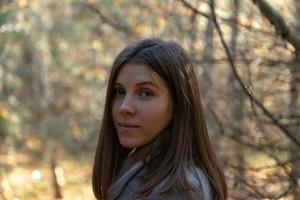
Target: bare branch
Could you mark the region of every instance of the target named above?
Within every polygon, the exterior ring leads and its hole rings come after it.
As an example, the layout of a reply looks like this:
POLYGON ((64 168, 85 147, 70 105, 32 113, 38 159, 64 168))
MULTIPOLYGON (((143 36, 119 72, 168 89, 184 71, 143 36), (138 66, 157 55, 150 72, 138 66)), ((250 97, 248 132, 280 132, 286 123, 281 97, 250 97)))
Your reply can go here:
POLYGON ((236 69, 236 67, 228 46, 225 41, 224 38, 223 34, 217 21, 215 11, 212 5, 210 5, 212 8, 212 15, 216 28, 217 31, 221 40, 221 42, 225 50, 225 52, 228 58, 229 63, 234 75, 245 94, 252 100, 254 104, 258 106, 268 118, 270 118, 273 123, 292 141, 299 147, 300 147, 300 142, 281 122, 263 105, 247 88, 240 77, 236 69))
POLYGON ((258 7, 260 11, 270 22, 270 23, 274 25, 277 33, 290 43, 297 51, 300 51, 300 37, 299 37, 293 32, 290 29, 285 22, 282 16, 275 10, 274 10, 268 2, 264 0, 253 0, 254 4, 256 4, 258 7))
MULTIPOLYGON (((260 29, 254 27, 249 24, 242 23, 239 21, 238 20, 234 21, 231 19, 226 18, 222 17, 219 17, 224 23, 228 24, 235 23, 241 27, 247 29, 245 30, 253 31, 261 33, 265 35, 273 35, 273 32, 268 31, 260 29)), ((206 18, 210 18, 210 14, 205 12, 201 11, 198 9, 194 7, 189 3, 185 0, 177 0, 179 1, 187 8, 191 10, 192 12, 202 16, 206 18)))
POLYGON ((123 25, 116 23, 108 17, 103 14, 96 6, 90 3, 86 2, 80 2, 80 3, 88 8, 96 14, 102 21, 102 22, 106 23, 112 27, 113 28, 126 34, 127 35, 131 35, 133 34, 129 27, 127 27, 123 25))

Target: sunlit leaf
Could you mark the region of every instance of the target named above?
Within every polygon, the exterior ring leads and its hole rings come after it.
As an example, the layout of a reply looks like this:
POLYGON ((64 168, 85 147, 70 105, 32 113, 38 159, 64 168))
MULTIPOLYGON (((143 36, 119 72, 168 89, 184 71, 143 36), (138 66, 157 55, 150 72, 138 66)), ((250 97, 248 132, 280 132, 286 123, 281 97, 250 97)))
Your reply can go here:
POLYGON ((142 33, 144 29, 143 25, 136 25, 134 28, 134 32, 138 34, 142 33))
POLYGON ((28 5, 28 0, 18 0, 18 3, 20 7, 24 7, 28 5))
POLYGON ((93 41, 92 46, 92 48, 96 51, 102 51, 103 49, 103 48, 102 44, 98 41, 93 41))
POLYGON ((40 139, 33 137, 30 138, 26 140, 26 145, 29 149, 36 150, 40 149, 42 145, 41 141, 40 140, 40 139))

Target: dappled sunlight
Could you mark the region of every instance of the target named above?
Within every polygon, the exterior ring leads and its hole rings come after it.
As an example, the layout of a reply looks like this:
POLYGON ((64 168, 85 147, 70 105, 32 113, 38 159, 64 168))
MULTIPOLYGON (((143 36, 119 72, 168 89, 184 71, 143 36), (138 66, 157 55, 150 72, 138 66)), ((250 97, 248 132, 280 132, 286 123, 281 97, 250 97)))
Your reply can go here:
POLYGON ((11 1, 0 2, 0 196, 0 200, 95 200, 92 190, 92 169, 106 95, 106 89, 108 78, 114 59, 125 45, 140 38, 153 37, 174 40, 184 47, 193 58, 200 85, 207 127, 215 152, 228 181, 229 199, 300 200, 300 89, 299 85, 300 47, 300 6, 297 0, 277 0, 251 1, 235 0, 215 1, 216 5, 211 4, 213 0, 183 0, 131 1, 127 0, 97 1, 66 0, 60 1, 23 0, 11 1))
MULTIPOLYGON (((1 185, 3 189, 3 193, 7 199, 28 199, 47 200, 53 199, 53 195, 54 193, 52 184, 53 178, 50 169, 45 165, 36 165, 38 166, 26 167, 16 167, 9 172, 3 174, 1 185)), ((80 200, 87 199, 94 199, 91 188, 91 169, 89 165, 70 160, 65 160, 62 164, 62 166, 57 166, 55 169, 55 173, 57 177, 57 181, 60 187, 63 194, 64 199, 76 199, 80 200)))

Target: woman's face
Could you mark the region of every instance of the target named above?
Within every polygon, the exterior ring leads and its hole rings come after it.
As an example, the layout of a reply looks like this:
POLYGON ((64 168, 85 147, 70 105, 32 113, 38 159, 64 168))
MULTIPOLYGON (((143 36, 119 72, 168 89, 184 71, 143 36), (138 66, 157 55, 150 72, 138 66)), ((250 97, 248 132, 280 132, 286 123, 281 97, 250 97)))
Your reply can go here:
POLYGON ((132 64, 128 63, 122 67, 116 79, 114 86, 114 94, 112 108, 112 115, 115 128, 117 132, 119 141, 122 146, 128 148, 135 148, 144 146, 153 140, 163 129, 167 127, 171 120, 173 105, 170 92, 165 81, 153 70, 145 64, 132 64))

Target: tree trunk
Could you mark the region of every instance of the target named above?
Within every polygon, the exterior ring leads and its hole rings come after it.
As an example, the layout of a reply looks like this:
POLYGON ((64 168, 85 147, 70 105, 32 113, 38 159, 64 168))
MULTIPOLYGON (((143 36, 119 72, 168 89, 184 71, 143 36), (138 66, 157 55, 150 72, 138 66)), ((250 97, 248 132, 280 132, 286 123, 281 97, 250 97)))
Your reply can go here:
MULTIPOLYGON (((293 63, 290 68, 291 79, 290 82, 290 102, 289 106, 290 116, 294 116, 300 109, 299 101, 300 79, 300 54, 297 52, 293 61, 293 63)), ((300 199, 300 189, 299 185, 300 179, 300 159, 292 164, 292 171, 290 175, 291 178, 293 182, 294 187, 293 188, 293 196, 295 200, 296 200, 300 199)), ((298 138, 299 136, 300 130, 299 125, 300 127, 299 121, 291 119, 291 131, 296 134, 298 133, 298 138)), ((297 147, 293 145, 290 146, 293 146, 291 155, 294 157, 295 156, 299 156, 299 147, 297 147)))
MULTIPOLYGON (((206 100, 209 107, 213 108, 215 103, 214 102, 213 93, 212 82, 211 78, 214 54, 214 48, 213 44, 214 40, 214 26, 213 22, 212 17, 209 17, 207 23, 205 31, 204 40, 206 42, 203 53, 202 62, 203 62, 202 67, 203 70, 201 84, 202 93, 206 100)), ((215 134, 217 129, 214 124, 215 123, 212 123, 214 120, 210 113, 208 109, 204 109, 207 117, 207 125, 209 130, 212 130, 212 134, 211 136, 213 141, 217 143, 218 138, 219 138, 217 134, 215 134)), ((213 5, 215 4, 215 0, 212 0, 213 5)))
MULTIPOLYGON (((245 130, 245 128, 243 124, 243 115, 244 117, 243 111, 245 106, 244 103, 245 100, 242 92, 237 81, 232 73, 230 73, 229 78, 229 85, 233 86, 228 89, 229 95, 227 96, 232 97, 230 107, 229 105, 230 110, 230 114, 232 117, 232 121, 233 133, 234 131, 235 130, 245 130)), ((237 24, 239 12, 240 2, 239 0, 233 0, 233 11, 232 18, 231 31, 230 48, 232 55, 233 59, 235 59, 237 55, 236 52, 236 48, 238 33, 238 28, 237 24)), ((240 149, 239 151, 235 151, 235 156, 237 164, 240 168, 235 176, 235 180, 234 183, 237 184, 241 182, 240 180, 244 180, 244 172, 243 168, 245 163, 244 158, 243 147, 239 146, 241 145, 237 143, 235 143, 235 149, 240 149)), ((240 190, 243 190, 242 184, 240 184, 240 190)), ((234 134, 238 134, 240 133, 236 133, 234 134)))
MULTIPOLYGON (((292 64, 290 67, 290 73, 291 77, 290 84, 290 99, 289 110, 290 116, 294 116, 300 109, 300 100, 299 96, 300 88, 300 52, 296 50, 294 59, 293 60, 292 64)), ((293 182, 294 187, 293 188, 293 196, 295 200, 296 200, 300 199, 300 159, 292 164, 292 170, 290 176, 293 182)), ((300 34, 300 24, 299 20, 300 14, 300 4, 299 0, 294 0, 295 10, 296 10, 294 20, 295 18, 295 32, 299 34, 300 34)), ((295 134, 296 138, 297 136, 299 137, 300 130, 300 126, 299 121, 291 119, 292 126, 291 127, 291 132, 295 134)), ((290 146, 293 146, 292 151, 292 156, 299 156, 299 147, 297 147, 293 145, 290 146), (294 154, 298 153, 298 155, 294 154)))
POLYGON ((51 151, 51 153, 50 168, 52 176, 52 184, 54 192, 54 199, 62 199, 62 194, 61 189, 58 183, 58 179, 55 171, 56 165, 56 152, 53 147, 51 151))

